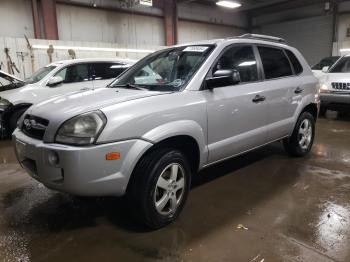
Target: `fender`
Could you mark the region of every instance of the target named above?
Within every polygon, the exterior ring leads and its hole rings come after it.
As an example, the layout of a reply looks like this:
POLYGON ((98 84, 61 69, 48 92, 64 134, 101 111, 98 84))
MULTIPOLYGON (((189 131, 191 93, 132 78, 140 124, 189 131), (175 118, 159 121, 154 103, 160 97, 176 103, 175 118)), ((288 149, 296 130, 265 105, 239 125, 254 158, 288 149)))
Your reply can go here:
POLYGON ((319 111, 319 100, 316 96, 315 94, 309 94, 304 97, 303 97, 298 106, 293 117, 294 124, 292 130, 291 128, 290 136, 294 130, 295 126, 300 115, 304 109, 308 106, 312 104, 316 105, 319 111))
POLYGON ((27 103, 19 103, 21 104, 12 105, 8 107, 8 108, 4 110, 3 115, 3 126, 2 124, 3 132, 5 129, 5 134, 2 135, 5 136, 6 136, 6 130, 8 129, 9 121, 11 117, 12 114, 16 111, 22 109, 27 109, 33 104, 27 103))
POLYGON ((199 150, 200 159, 199 163, 199 167, 204 166, 208 159, 208 149, 206 141, 206 135, 204 130, 199 124, 194 121, 190 120, 179 120, 164 124, 153 129, 149 131, 141 137, 145 140, 155 144, 160 142, 168 138, 176 136, 189 136, 193 138, 197 143, 199 150))

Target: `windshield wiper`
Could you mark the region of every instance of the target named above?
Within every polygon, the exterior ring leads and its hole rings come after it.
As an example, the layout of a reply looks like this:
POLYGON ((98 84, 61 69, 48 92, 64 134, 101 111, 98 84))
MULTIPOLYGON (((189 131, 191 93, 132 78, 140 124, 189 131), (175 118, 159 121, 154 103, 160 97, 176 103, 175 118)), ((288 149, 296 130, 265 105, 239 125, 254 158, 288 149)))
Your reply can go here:
POLYGON ((141 90, 148 90, 146 89, 141 87, 141 86, 133 84, 128 83, 126 84, 122 84, 118 85, 118 84, 110 86, 112 88, 124 88, 128 89, 141 90))

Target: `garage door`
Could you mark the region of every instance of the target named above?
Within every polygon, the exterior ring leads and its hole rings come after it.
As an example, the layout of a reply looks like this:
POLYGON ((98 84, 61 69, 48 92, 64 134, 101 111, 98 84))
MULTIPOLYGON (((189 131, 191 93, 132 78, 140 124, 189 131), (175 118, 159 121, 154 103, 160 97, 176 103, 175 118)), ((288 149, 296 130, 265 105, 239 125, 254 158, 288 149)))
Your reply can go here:
POLYGON ((322 58, 331 55, 332 49, 332 16, 323 16, 321 17, 317 17, 299 20, 285 22, 277 24, 265 25, 261 27, 261 33, 265 34, 278 36, 286 39, 289 44, 297 48, 311 65, 317 63, 322 58))

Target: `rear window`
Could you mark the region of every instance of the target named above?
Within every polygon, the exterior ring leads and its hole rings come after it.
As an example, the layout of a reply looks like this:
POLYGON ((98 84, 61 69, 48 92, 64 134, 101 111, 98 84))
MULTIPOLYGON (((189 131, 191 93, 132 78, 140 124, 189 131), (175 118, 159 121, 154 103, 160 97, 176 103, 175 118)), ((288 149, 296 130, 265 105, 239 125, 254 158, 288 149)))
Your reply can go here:
POLYGON ((302 73, 303 69, 302 65, 301 64, 293 52, 289 50, 285 50, 294 68, 295 74, 297 75, 301 73, 302 73))
POLYGON ((289 61, 282 49, 275 48, 269 47, 259 46, 258 48, 261 58, 265 75, 265 79, 271 79, 285 77, 293 75, 292 69, 289 61))

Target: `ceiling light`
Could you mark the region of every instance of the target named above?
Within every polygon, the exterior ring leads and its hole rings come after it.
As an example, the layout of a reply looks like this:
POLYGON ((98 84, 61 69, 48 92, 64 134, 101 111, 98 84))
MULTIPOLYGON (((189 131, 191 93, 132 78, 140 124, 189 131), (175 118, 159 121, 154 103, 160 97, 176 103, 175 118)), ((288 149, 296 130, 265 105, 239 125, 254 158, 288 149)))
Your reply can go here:
POLYGON ((217 3, 216 1, 216 5, 228 8, 237 8, 241 6, 241 4, 237 2, 231 1, 218 1, 217 3))

